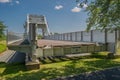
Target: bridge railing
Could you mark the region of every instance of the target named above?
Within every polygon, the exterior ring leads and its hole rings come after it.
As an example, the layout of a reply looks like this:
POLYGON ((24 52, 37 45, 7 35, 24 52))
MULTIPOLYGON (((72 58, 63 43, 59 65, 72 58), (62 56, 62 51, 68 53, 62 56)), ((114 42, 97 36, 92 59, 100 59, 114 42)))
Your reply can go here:
POLYGON ((90 31, 86 32, 88 31, 83 31, 71 32, 67 33, 55 34, 47 36, 45 36, 46 39, 59 40, 73 41, 78 42, 91 42, 106 43, 115 43, 116 39, 115 35, 116 36, 117 36, 119 31, 120 30, 115 31, 111 31, 113 32, 109 31, 103 30, 105 31, 97 30, 92 30, 90 31))
POLYGON ((116 28, 114 31, 110 31, 107 29, 103 30, 93 30, 86 32, 88 31, 83 31, 71 32, 67 33, 55 34, 50 35, 45 37, 45 39, 58 40, 70 41, 77 42, 92 42, 102 44, 106 44, 107 48, 106 46, 106 50, 110 51, 111 52, 115 52, 115 51, 118 46, 117 47, 118 43, 118 38, 120 38, 120 30, 116 30, 116 28))
POLYGON ((24 33, 11 32, 8 31, 7 34, 7 43, 8 45, 16 42, 21 41, 25 39, 25 37, 24 33))

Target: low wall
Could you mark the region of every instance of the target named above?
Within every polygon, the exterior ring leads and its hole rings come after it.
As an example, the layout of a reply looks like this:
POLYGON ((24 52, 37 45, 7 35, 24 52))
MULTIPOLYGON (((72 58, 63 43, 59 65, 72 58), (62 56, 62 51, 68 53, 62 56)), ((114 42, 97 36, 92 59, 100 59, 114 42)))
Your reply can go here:
POLYGON ((96 52, 105 51, 105 45, 98 46, 94 45, 89 45, 87 46, 72 46, 58 47, 52 47, 47 49, 43 48, 38 48, 36 52, 37 54, 38 59, 40 57, 56 56, 64 56, 68 54, 76 54, 85 53, 89 53, 96 52))

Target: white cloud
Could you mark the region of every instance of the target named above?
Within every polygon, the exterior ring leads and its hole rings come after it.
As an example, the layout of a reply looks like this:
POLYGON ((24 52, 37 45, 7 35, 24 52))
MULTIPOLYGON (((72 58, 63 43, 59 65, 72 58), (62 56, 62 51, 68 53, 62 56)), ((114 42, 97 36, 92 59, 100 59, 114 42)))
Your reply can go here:
POLYGON ((78 7, 74 7, 74 8, 70 10, 73 12, 80 12, 81 10, 82 9, 78 7))
POLYGON ((11 0, 0 0, 0 3, 6 3, 11 2, 11 0))
POLYGON ((78 3, 77 5, 79 8, 80 4, 80 3, 78 3))
POLYGON ((18 1, 16 1, 16 4, 20 4, 20 2, 18 1))
POLYGON ((57 10, 59 10, 63 8, 63 6, 61 5, 56 5, 55 8, 57 10))
POLYGON ((89 6, 87 4, 83 4, 83 8, 87 8, 89 6))

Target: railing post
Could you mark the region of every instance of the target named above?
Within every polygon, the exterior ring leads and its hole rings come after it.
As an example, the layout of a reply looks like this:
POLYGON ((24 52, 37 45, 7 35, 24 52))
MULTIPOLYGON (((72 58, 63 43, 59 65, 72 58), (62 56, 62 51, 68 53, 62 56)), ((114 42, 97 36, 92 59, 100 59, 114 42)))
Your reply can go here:
POLYGON ((108 30, 106 28, 105 31, 105 38, 104 36, 105 40, 105 50, 108 51, 108 47, 107 38, 107 34, 108 30))
POLYGON ((91 42, 93 42, 93 30, 91 30, 91 42))
POLYGON ((83 31, 81 31, 81 41, 83 41, 83 31))

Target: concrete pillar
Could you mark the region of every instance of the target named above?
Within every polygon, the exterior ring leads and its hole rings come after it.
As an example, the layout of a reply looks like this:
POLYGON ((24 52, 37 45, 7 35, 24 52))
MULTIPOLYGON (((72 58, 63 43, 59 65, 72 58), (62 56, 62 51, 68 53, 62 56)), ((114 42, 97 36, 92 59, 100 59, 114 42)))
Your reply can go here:
POLYGON ((31 47, 31 51, 30 49, 31 52, 28 54, 27 52, 26 57, 26 64, 25 64, 28 70, 34 69, 38 69, 39 68, 39 64, 40 64, 37 58, 36 49, 37 45, 36 40, 36 24, 31 24, 30 22, 29 27, 29 39, 31 47), (29 58, 31 59, 28 59, 29 58))

